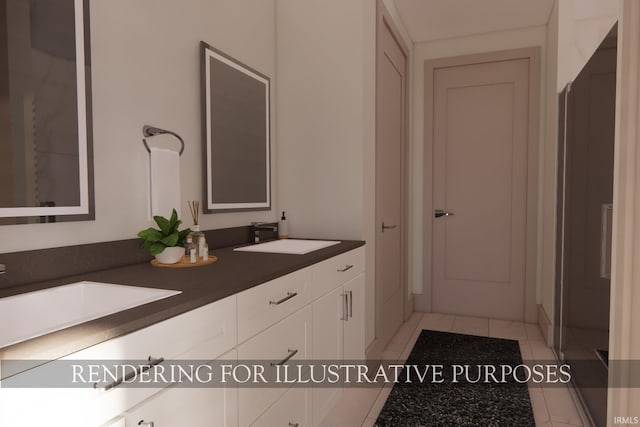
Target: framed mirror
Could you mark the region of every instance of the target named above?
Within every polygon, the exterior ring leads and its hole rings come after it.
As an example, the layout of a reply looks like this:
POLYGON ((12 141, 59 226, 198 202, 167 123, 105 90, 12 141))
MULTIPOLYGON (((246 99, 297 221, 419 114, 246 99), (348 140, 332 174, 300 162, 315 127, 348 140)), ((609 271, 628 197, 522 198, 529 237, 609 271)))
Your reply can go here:
POLYGON ((0 146, 0 224, 88 220, 94 218, 92 164, 90 76, 89 0, 26 1, 22 0, 0 0, 0 146))
POLYGON ((204 186, 205 213, 253 210, 267 210, 271 209, 270 166, 270 78, 201 41, 201 54, 203 130, 204 186))

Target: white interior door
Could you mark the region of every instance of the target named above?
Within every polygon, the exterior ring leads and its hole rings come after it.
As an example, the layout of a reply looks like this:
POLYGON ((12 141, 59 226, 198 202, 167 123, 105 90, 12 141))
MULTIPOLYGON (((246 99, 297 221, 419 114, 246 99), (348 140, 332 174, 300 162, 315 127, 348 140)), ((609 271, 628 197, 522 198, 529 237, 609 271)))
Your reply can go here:
POLYGON ((377 337, 383 347, 403 322, 403 250, 402 246, 403 220, 403 182, 405 123, 406 56, 387 26, 383 24, 379 34, 379 47, 377 73, 376 166, 376 311, 376 323, 377 337))
POLYGON ((433 75, 433 234, 432 309, 438 312, 516 320, 525 320, 525 283, 527 215, 527 179, 529 123, 529 59, 515 59, 455 66, 435 69, 433 75))

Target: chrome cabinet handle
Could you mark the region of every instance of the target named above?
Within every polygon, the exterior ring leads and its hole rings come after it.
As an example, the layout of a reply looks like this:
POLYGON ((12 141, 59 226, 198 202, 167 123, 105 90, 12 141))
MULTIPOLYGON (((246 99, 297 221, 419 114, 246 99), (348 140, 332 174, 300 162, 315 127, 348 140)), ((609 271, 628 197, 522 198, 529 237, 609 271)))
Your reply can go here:
POLYGON ((339 272, 345 272, 349 270, 355 266, 353 265, 349 265, 347 264, 344 268, 340 269, 339 267, 337 270, 339 272))
POLYGON ((4 264, 0 264, 0 275, 5 274, 6 272, 6 266, 4 264))
POLYGON ((290 422, 288 423, 289 427, 299 427, 299 423, 292 423, 290 422))
POLYGON ((346 292, 340 294, 342 298, 342 315, 340 319, 344 321, 348 321, 349 317, 348 299, 348 295, 346 292))
POLYGON ((271 367, 272 366, 282 365, 289 361, 292 357, 298 353, 298 351, 299 350, 295 349, 294 350, 288 349, 289 354, 283 359, 280 362, 276 363, 270 363, 271 367))
MULTIPOLYGON (((122 377, 115 380, 109 383, 103 387, 103 390, 106 391, 110 390, 120 385, 124 382, 130 380, 135 377, 147 371, 153 367, 162 363, 165 359, 162 357, 154 360, 150 355, 148 359, 149 363, 145 365, 141 365, 137 370, 129 372, 122 377)), ((94 388, 98 388, 98 383, 94 383, 94 388)))
POLYGON ((445 216, 445 217, 452 216, 455 214, 452 212, 447 212, 443 210, 439 209, 436 209, 434 212, 434 216, 435 218, 439 218, 445 216))
POLYGON ((289 300, 298 295, 298 293, 296 292, 287 292, 287 296, 277 301, 269 301, 269 304, 272 305, 279 305, 289 300))
POLYGON ((347 316, 351 318, 353 317, 353 291, 346 291, 348 302, 348 307, 347 316))
POLYGON ((382 221, 382 226, 381 228, 383 233, 386 230, 393 229, 397 228, 397 225, 387 225, 383 222, 382 221))
POLYGON ((140 426, 150 427, 154 427, 154 423, 153 421, 149 422, 145 422, 144 420, 140 420, 137 425, 140 426))

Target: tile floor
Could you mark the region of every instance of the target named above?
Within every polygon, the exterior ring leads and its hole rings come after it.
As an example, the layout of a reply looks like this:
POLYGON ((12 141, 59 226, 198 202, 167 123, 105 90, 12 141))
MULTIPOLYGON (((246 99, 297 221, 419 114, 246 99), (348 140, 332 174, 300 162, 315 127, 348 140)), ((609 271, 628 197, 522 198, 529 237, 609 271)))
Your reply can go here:
MULTIPOLYGON (((518 340, 523 360, 554 360, 553 352, 546 345, 537 325, 518 322, 430 313, 414 313, 410 319, 401 327, 383 353, 383 359, 404 362, 407 358, 416 341, 421 330, 427 329, 518 340)), ((353 426, 372 427, 392 389, 388 387, 371 389, 346 389, 345 394, 333 412, 324 422, 322 426, 353 426)), ((563 427, 583 426, 583 421, 567 387, 531 388, 529 390, 536 426, 563 427)))

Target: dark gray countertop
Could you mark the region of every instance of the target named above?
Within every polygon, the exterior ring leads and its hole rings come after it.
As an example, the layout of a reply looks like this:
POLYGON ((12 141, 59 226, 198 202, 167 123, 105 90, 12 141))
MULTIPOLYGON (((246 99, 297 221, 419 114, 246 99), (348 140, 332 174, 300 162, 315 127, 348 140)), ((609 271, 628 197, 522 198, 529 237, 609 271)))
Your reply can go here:
MULTIPOLYGON (((340 244, 302 255, 243 252, 233 251, 233 247, 210 251, 211 255, 218 256, 218 261, 210 265, 192 268, 156 268, 147 263, 133 265, 74 276, 35 284, 0 290, 0 298, 18 294, 86 280, 98 282, 178 290, 183 293, 103 317, 0 349, 0 360, 38 359, 43 360, 53 360, 102 342, 137 330, 215 301, 364 245, 363 241, 341 241, 340 244)), ((4 328, 12 325, 0 325, 4 328)))

